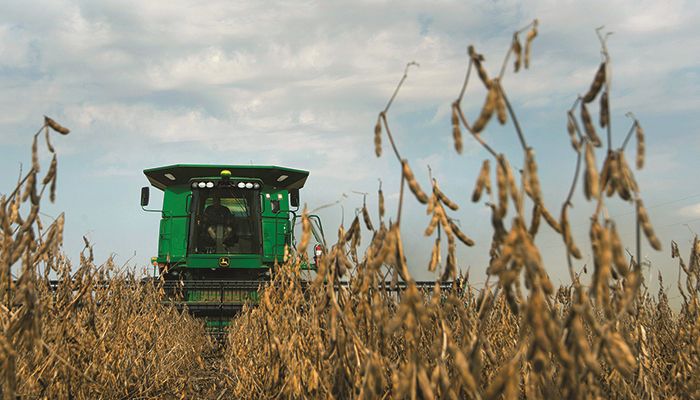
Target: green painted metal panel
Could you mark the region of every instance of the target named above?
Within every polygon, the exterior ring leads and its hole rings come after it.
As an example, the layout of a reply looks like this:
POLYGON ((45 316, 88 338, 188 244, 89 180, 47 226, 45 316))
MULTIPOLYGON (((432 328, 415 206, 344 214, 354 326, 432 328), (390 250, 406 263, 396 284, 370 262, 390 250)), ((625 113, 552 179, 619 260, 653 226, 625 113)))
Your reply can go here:
POLYGON ((171 228, 172 232, 170 241, 171 241, 170 247, 172 253, 171 258, 174 260, 180 260, 186 256, 187 248, 187 234, 189 226, 189 217, 172 217, 171 228))
POLYGON ((288 227, 289 223, 286 219, 278 218, 263 218, 263 257, 266 262, 274 262, 275 258, 281 262, 284 254, 284 247, 288 234, 288 227))
POLYGON ((160 229, 158 258, 160 262, 179 262, 183 261, 186 255, 188 226, 188 212, 187 208, 191 192, 188 185, 182 185, 168 187, 164 192, 164 196, 160 229))
POLYGON ((171 225, 172 218, 168 217, 166 218, 162 218, 160 222, 160 230, 159 241, 158 258, 170 260, 171 251, 170 247, 171 241, 171 225))
POLYGON ((263 251, 263 260, 267 263, 273 264, 276 259, 281 262, 284 255, 284 250, 285 244, 290 244, 292 235, 290 221, 291 214, 289 209, 288 190, 276 190, 272 189, 265 192, 262 196, 263 251), (279 202, 279 210, 275 213, 272 209, 272 202, 279 202))
POLYGON ((262 262, 260 255, 238 254, 191 254, 186 259, 186 266, 192 268, 220 268, 219 264, 219 260, 222 256, 228 258, 229 264, 227 268, 232 269, 239 268, 252 269, 265 267, 262 262))

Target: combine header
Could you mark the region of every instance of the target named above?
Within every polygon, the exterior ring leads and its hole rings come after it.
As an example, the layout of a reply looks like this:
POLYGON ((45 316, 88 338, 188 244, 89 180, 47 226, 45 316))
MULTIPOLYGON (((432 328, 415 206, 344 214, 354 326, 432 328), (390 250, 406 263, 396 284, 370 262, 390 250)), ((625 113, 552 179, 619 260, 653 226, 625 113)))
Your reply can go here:
MULTIPOLYGON (((185 165, 180 164, 143 170, 151 185, 164 192, 162 210, 147 210, 150 194, 149 187, 142 188, 141 205, 144 211, 161 212, 158 255, 152 259, 156 274, 163 278, 165 291, 178 306, 187 306, 191 313, 207 319, 207 326, 214 332, 221 332, 231 318, 244 304, 257 302, 259 286, 268 279, 271 268, 275 262, 284 262, 285 248, 294 249, 294 228, 299 208, 299 191, 304 185, 308 176, 308 171, 273 166, 219 165, 185 165)), ((315 260, 325 246, 321 221, 313 214, 310 219, 314 236, 317 241, 311 263, 305 267, 315 269, 315 260)))

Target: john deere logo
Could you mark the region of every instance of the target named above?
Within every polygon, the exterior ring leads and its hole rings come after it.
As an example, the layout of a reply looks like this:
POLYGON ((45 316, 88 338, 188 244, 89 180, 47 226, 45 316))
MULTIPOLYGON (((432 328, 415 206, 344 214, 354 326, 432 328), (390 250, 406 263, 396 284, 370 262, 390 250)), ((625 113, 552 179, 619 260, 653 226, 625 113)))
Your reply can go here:
POLYGON ((230 263, 229 258, 227 257, 220 257, 218 261, 219 266, 222 267, 229 267, 230 263))

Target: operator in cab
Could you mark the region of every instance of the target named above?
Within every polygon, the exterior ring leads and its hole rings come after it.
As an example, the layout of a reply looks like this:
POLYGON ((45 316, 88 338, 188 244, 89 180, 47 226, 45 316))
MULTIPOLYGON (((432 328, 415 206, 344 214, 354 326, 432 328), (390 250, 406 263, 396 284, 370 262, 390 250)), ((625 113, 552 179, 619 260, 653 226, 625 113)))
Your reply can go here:
POLYGON ((234 230, 232 226, 233 221, 233 217, 228 207, 221 204, 221 199, 219 194, 212 195, 212 203, 204 210, 203 219, 209 239, 208 242, 214 245, 216 252, 226 252, 225 245, 232 245, 236 241, 234 237, 234 230))

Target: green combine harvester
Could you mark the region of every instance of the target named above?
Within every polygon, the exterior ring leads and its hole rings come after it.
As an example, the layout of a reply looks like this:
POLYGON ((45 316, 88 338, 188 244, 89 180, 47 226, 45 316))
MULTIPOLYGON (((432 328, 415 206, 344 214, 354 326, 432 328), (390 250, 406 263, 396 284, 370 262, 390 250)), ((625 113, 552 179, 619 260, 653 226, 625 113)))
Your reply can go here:
MULTIPOLYGON (((164 192, 162 210, 146 210, 150 195, 149 186, 141 189, 141 206, 146 211, 160 212, 161 216, 157 257, 152 258, 156 277, 164 279, 164 288, 170 300, 180 307, 185 307, 196 316, 205 318, 209 330, 215 334, 222 333, 232 317, 246 304, 255 304, 258 299, 258 288, 267 280, 275 262, 284 262, 285 248, 294 252, 294 232, 299 212, 299 191, 304 185, 308 176, 308 171, 272 166, 224 165, 186 165, 180 164, 143 170, 151 185, 164 192)), ((323 253, 325 246, 321 221, 317 215, 310 215, 312 231, 317 243, 309 263, 304 264, 305 268, 314 269, 316 259, 323 253)))

